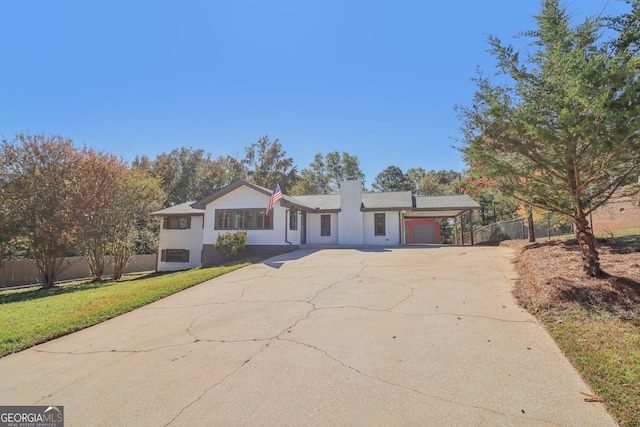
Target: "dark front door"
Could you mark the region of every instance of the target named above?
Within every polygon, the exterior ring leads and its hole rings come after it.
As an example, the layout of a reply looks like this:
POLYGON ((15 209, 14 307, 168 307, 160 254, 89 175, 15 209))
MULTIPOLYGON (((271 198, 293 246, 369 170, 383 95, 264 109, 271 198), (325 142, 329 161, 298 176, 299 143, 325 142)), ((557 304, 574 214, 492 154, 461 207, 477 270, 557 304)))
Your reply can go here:
POLYGON ((307 231, 306 222, 306 212, 303 211, 301 217, 301 228, 300 243, 302 244, 306 244, 306 229, 307 231))

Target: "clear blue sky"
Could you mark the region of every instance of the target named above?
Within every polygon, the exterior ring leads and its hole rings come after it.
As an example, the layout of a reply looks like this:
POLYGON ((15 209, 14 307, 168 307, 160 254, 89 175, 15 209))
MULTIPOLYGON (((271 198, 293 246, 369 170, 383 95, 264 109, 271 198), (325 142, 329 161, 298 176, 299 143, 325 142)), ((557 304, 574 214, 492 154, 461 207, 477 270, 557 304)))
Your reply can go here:
MULTIPOLYGON (((82 144, 132 160, 137 155, 155 156, 181 146, 203 148, 214 156, 229 155, 244 158, 244 149, 263 135, 279 140, 301 170, 311 162, 316 152, 345 151, 358 156, 368 184, 386 167, 463 170, 464 165, 458 152, 451 147, 459 136, 454 104, 468 104, 475 90, 470 80, 477 66, 492 72, 494 61, 486 51, 489 33, 509 42, 517 32, 535 27, 532 16, 540 10, 539 0, 380 1, 344 0, 120 1, 54 1, 6 0, 0 4, 0 135, 10 138, 18 132, 60 134, 82 144)), ((572 0, 568 4, 576 19, 602 12, 617 14, 628 6, 616 0, 572 0)))

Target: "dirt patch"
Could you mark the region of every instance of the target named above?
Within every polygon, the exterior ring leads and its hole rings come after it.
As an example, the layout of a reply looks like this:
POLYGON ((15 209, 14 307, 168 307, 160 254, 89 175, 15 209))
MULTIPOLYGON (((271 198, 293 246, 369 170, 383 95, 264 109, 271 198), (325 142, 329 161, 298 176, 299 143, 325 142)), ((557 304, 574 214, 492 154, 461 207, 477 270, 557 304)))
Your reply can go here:
POLYGON ((640 246, 635 241, 607 240, 598 240, 598 246, 602 269, 606 273, 604 278, 596 279, 588 277, 583 273, 579 248, 575 240, 571 241, 552 241, 532 243, 521 241, 509 241, 502 244, 516 248, 521 251, 518 263, 519 279, 516 284, 514 294, 523 306, 534 312, 541 310, 551 311, 572 309, 580 307, 592 310, 605 311, 628 320, 640 321, 640 246))

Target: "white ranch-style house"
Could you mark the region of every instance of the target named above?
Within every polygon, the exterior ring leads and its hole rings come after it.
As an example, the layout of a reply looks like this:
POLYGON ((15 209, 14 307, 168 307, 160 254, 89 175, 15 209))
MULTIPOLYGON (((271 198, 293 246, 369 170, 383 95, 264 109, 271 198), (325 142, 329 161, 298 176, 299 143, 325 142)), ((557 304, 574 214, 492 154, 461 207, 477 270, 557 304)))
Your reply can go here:
POLYGON ((374 245, 391 246, 411 244, 440 244, 440 224, 431 218, 455 218, 467 216, 481 207, 467 195, 441 196, 414 196, 409 192, 364 192, 362 182, 353 180, 341 183, 340 194, 323 195, 283 196, 270 212, 266 212, 273 190, 242 180, 238 180, 199 201, 185 203, 151 213, 162 218, 157 271, 170 271, 214 265, 223 261, 214 246, 219 232, 243 230, 247 231, 246 252, 251 253, 275 253, 293 250, 305 245, 362 246, 374 245))

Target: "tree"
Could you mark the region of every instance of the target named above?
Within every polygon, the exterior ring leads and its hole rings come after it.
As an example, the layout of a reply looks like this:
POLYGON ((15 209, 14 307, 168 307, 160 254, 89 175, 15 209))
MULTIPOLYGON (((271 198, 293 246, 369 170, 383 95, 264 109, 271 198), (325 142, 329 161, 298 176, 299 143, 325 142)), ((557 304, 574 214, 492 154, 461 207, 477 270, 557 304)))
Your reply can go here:
POLYGON ((364 182, 365 176, 361 170, 359 165, 359 161, 357 157, 346 152, 341 153, 335 151, 325 154, 317 153, 309 167, 302 170, 293 187, 289 190, 289 194, 295 195, 306 194, 333 194, 338 192, 340 188, 340 182, 348 180, 360 180, 364 182))
POLYGON ((112 207, 113 211, 110 213, 112 222, 117 225, 112 231, 112 237, 110 241, 109 249, 113 257, 113 271, 114 279, 118 280, 124 273, 127 265, 134 254, 141 229, 140 224, 149 219, 150 213, 160 205, 163 196, 157 179, 149 176, 145 172, 130 168, 121 178, 120 182, 116 189, 115 196, 118 203, 112 207))
POLYGON ((395 166, 389 166, 377 175, 372 186, 375 190, 384 192, 391 191, 409 191, 413 190, 413 183, 406 178, 405 175, 399 167, 395 166))
POLYGON ((297 170, 291 157, 286 157, 286 151, 284 151, 278 139, 271 142, 268 136, 264 136, 250 146, 245 148, 246 154, 245 159, 241 162, 248 167, 247 174, 250 180, 254 183, 263 187, 272 188, 279 182, 282 191, 286 191, 294 182, 296 178, 297 170))
POLYGON ((137 156, 132 163, 132 168, 147 172, 152 176, 159 178, 165 195, 163 206, 167 207, 190 201, 198 200, 216 191, 235 180, 246 177, 247 172, 243 163, 230 156, 221 156, 215 159, 211 159, 211 155, 202 149, 196 149, 183 147, 159 155, 152 161, 146 156, 137 156))
POLYGON ((462 173, 452 170, 430 170, 424 173, 416 183, 416 194, 425 196, 432 195, 450 195, 461 194, 459 187, 460 181, 462 177, 462 173))
POLYGON ((57 135, 52 136, 23 134, 18 134, 11 140, 3 139, 0 149, 0 158, 2 162, 0 170, 4 209, 10 213, 13 222, 29 247, 30 253, 38 269, 40 280, 44 288, 50 288, 54 286, 58 275, 64 266, 64 258, 72 247, 77 232, 75 200, 80 192, 79 177, 79 167, 81 156, 70 140, 57 135))
POLYGON ((294 185, 289 191, 289 194, 293 195, 314 194, 329 194, 333 192, 333 189, 331 185, 331 178, 328 173, 324 158, 320 152, 314 155, 314 161, 310 163, 309 167, 302 170, 298 179, 294 185))
POLYGON ((79 183, 82 189, 73 202, 76 210, 77 232, 76 241, 89 266, 91 274, 97 280, 102 280, 106 268, 105 257, 108 253, 114 254, 114 277, 119 280, 132 253, 137 253, 144 240, 155 240, 153 236, 149 236, 149 228, 145 221, 152 210, 160 206, 162 194, 158 179, 153 179, 141 169, 130 169, 124 161, 112 155, 88 149, 81 151, 79 183))
MULTIPOLYGON (((204 192, 203 187, 208 187, 205 179, 210 161, 210 157, 201 149, 195 149, 183 147, 179 149, 175 149, 169 153, 163 153, 157 156, 153 163, 152 174, 161 179, 162 187, 166 195, 164 205, 166 207, 171 206, 193 200, 197 200, 202 197, 204 192)), ((144 166, 144 161, 141 159, 141 165, 144 166)))
POLYGON ((72 203, 76 208, 77 233, 76 238, 77 244, 86 260, 89 266, 91 274, 96 280, 101 280, 106 268, 105 259, 115 231, 119 226, 117 212, 120 204, 119 193, 123 180, 128 171, 128 167, 125 162, 111 155, 87 149, 82 151, 79 166, 79 183, 83 190, 77 193, 72 203))
POLYGON ((361 171, 358 158, 346 152, 339 153, 337 150, 326 154, 325 159, 325 166, 330 179, 330 187, 333 193, 340 189, 340 183, 349 180, 360 180, 364 182, 365 176, 363 172, 361 171))
POLYGON ((602 274, 593 234, 587 219, 589 213, 606 202, 629 177, 640 173, 639 108, 640 92, 638 46, 640 38, 640 9, 638 0, 633 0, 631 13, 607 21, 599 18, 589 18, 577 26, 572 26, 566 8, 556 0, 544 0, 541 13, 536 18, 538 28, 525 34, 533 39, 530 50, 521 55, 514 46, 504 45, 495 37, 489 37, 492 54, 496 57, 498 69, 510 79, 507 83, 495 84, 481 74, 474 80, 478 87, 471 107, 457 107, 463 126, 464 141, 461 149, 470 171, 468 182, 490 182, 501 192, 522 202, 570 217, 574 224, 586 274, 599 278, 602 274), (609 32, 601 31, 607 22, 609 32))
MULTIPOLYGON (((10 246, 10 242, 12 238, 12 234, 11 232, 12 228, 10 222, 12 217, 6 202, 6 197, 4 194, 6 186, 1 180, 0 183, 0 265, 1 265, 8 253, 10 246)), ((0 169, 2 169, 2 158, 0 158, 0 169)))

